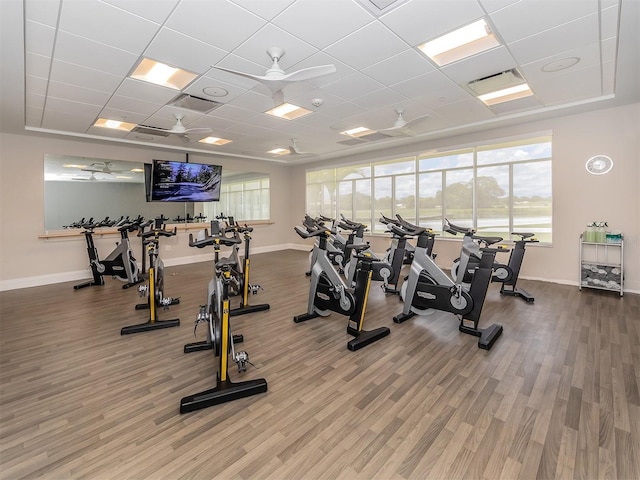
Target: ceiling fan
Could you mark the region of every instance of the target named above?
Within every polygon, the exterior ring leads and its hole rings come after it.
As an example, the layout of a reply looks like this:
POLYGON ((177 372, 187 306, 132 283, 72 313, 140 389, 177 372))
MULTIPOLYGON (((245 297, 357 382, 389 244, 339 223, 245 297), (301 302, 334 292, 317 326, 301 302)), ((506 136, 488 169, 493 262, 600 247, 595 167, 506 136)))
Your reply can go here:
POLYGON ((266 51, 273 63, 264 75, 256 75, 216 66, 212 67, 233 74, 242 76, 259 82, 269 88, 273 96, 283 101, 282 89, 288 84, 308 80, 336 72, 336 68, 333 64, 306 68, 288 74, 279 66, 278 61, 285 55, 285 50, 280 47, 270 47, 266 51))
POLYGON ((308 156, 317 155, 314 153, 301 151, 297 144, 297 139, 292 137, 291 142, 291 143, 289 147, 289 155, 308 156))
MULTIPOLYGON (((99 181, 99 180, 95 175, 96 172, 95 171, 91 171, 91 173, 89 177, 88 178, 80 177, 76 177, 72 178, 72 180, 77 181, 99 181)), ((88 170, 82 169, 85 171, 90 171, 88 170)), ((100 173, 102 172, 97 172, 100 173)))
POLYGON ((183 125, 182 121, 185 115, 182 114, 173 114, 176 119, 176 124, 169 129, 157 128, 159 127, 146 126, 144 127, 150 129, 178 135, 182 136, 186 136, 188 134, 203 134, 211 132, 213 129, 205 127, 199 128, 187 128, 183 125))
POLYGON ((396 112, 398 116, 393 126, 386 129, 379 130, 379 132, 392 136, 414 136, 416 133, 410 128, 416 126, 428 119, 431 115, 424 115, 408 121, 403 118, 404 108, 396 108, 396 112))
MULTIPOLYGON (((113 162, 95 162, 87 167, 80 169, 83 171, 92 172, 92 177, 94 173, 102 173, 107 174, 118 173, 122 173, 124 170, 116 170, 112 168, 113 162)), ((94 180, 95 178, 89 178, 94 180)))

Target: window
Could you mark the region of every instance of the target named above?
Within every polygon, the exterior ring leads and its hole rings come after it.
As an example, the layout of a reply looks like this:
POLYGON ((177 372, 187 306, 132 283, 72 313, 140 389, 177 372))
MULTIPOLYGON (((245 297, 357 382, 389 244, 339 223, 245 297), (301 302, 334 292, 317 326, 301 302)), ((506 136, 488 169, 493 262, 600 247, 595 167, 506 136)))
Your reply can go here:
POLYGON ((223 180, 219 202, 209 202, 203 204, 204 214, 208 219, 213 219, 221 213, 232 216, 237 220, 247 221, 250 220, 268 220, 270 217, 270 184, 269 177, 264 175, 247 174, 237 178, 232 177, 228 180, 223 180))
POLYGON ((342 214, 349 218, 372 226, 372 232, 384 232, 386 227, 378 221, 381 215, 390 216, 400 215, 407 221, 431 228, 440 234, 445 217, 462 226, 473 226, 480 234, 500 236, 508 240, 512 231, 533 231, 540 241, 550 243, 552 239, 552 197, 551 180, 552 144, 550 136, 529 139, 419 155, 361 165, 311 171, 307 171, 307 212, 311 215, 321 214, 331 217, 342 214))

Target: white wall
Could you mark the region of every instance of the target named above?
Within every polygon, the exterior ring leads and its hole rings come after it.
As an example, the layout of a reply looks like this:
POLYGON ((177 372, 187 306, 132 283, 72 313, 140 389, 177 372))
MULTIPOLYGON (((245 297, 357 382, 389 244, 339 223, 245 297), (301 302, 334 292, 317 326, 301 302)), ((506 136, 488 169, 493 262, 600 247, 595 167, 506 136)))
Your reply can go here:
MULTIPOLYGON (((411 147, 414 153, 432 148, 479 143, 511 136, 551 130, 553 134, 554 243, 552 247, 529 248, 521 273, 522 277, 578 284, 578 236, 588 222, 595 220, 608 220, 610 227, 625 232, 625 290, 640 292, 640 104, 626 106, 530 123, 424 143, 411 147), (605 176, 589 176, 584 167, 585 160, 596 154, 608 154, 616 161, 613 170, 605 176)), ((44 233, 43 178, 43 160, 46 153, 108 158, 116 160, 148 161, 161 153, 152 149, 43 136, 0 134, 0 286, 0 290, 87 277, 87 258, 82 238, 47 240, 37 238, 44 233)), ((274 224, 257 228, 252 239, 256 251, 274 250, 294 246, 304 249, 310 246, 295 234, 293 226, 300 223, 305 211, 305 170, 313 165, 289 166, 272 163, 190 155, 193 162, 222 164, 224 168, 269 173, 271 177, 271 216, 274 224)), ((162 255, 167 265, 210 257, 209 251, 188 248, 187 235, 183 233, 166 240, 162 255)), ((436 246, 439 264, 448 268, 459 251, 459 243, 440 241, 436 246)), ((96 240, 101 252, 107 252, 112 248, 115 236, 96 240)), ((389 239, 382 237, 371 240, 375 251, 383 252, 389 239)), ((347 157, 340 163, 365 161, 375 158, 372 154, 347 157)), ((165 150, 161 158, 173 159, 165 150)), ((175 154, 175 160, 182 160, 182 154, 175 154)), ((324 161, 322 167, 337 163, 324 161)), ((133 240, 135 252, 141 247, 133 240)), ((405 147, 398 154, 408 154, 405 147)))
MULTIPOLYGON (((538 279, 577 285, 579 272, 579 235, 591 221, 607 221, 611 229, 621 230, 625 235, 625 291, 640 292, 640 104, 625 106, 524 124, 418 144, 397 154, 408 155, 434 148, 444 148, 481 143, 512 136, 552 130, 553 139, 553 246, 528 247, 521 274, 522 278, 538 279), (615 161, 613 170, 608 175, 596 176, 588 174, 585 168, 586 160, 596 154, 607 154, 615 161)), ((452 260, 459 255, 460 241, 441 241, 436 241, 437 264, 448 269, 452 260)), ((305 169, 338 164, 333 161, 295 167, 293 175, 294 195, 304 196, 305 169)), ((389 155, 387 151, 374 154, 353 156, 341 162, 360 163, 389 155)), ((369 239, 375 252, 384 252, 389 240, 375 236, 369 239)), ((304 206, 296 202, 292 211, 292 221, 299 224, 304 214, 304 206)))

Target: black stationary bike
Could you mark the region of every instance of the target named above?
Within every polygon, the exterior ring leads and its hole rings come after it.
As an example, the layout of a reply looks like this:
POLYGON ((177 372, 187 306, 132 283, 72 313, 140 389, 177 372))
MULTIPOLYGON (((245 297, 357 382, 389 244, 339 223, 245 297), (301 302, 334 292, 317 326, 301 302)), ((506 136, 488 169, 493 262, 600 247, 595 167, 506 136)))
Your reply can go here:
POLYGON ((355 337, 346 344, 350 351, 355 351, 383 338, 389 335, 390 331, 387 327, 382 327, 369 331, 363 329, 366 307, 373 273, 372 258, 365 253, 359 256, 358 252, 363 252, 369 248, 368 244, 351 245, 353 252, 351 262, 357 262, 354 288, 348 288, 333 265, 327 253, 327 244, 331 235, 331 231, 320 225, 314 230, 309 225, 305 225, 307 232, 296 226, 295 230, 303 239, 314 238, 318 240, 314 248, 315 261, 312 266, 307 312, 294 317, 294 322, 299 323, 322 316, 328 316, 332 311, 349 317, 347 328, 347 333, 355 337))
POLYGON ((534 233, 528 232, 512 232, 512 235, 520 237, 520 239, 514 241, 514 247, 511 252, 508 265, 513 274, 511 279, 503 282, 500 291, 501 294, 509 296, 517 296, 523 299, 528 303, 533 303, 535 298, 524 289, 516 287, 516 285, 525 252, 526 245, 530 243, 536 243, 539 241, 534 238, 534 233))
POLYGON ((147 296, 148 302, 136 305, 135 310, 149 309, 150 314, 149 319, 146 323, 127 326, 121 329, 121 335, 137 333, 165 328, 176 327, 180 325, 180 319, 158 320, 158 308, 168 309, 168 307, 179 303, 179 298, 164 297, 164 264, 159 257, 159 240, 160 236, 168 237, 176 235, 177 231, 175 227, 172 231, 167 230, 162 219, 156 219, 154 227, 148 231, 140 233, 149 258, 148 279, 148 285, 138 286, 139 296, 147 296))
POLYGON ((144 281, 140 274, 129 240, 128 234, 138 229, 140 223, 137 220, 120 225, 117 229, 121 236, 120 242, 116 244, 115 248, 105 259, 101 260, 94 242, 93 236, 97 227, 105 225, 100 223, 92 223, 84 225, 84 234, 87 245, 87 250, 90 262, 90 266, 93 277, 91 281, 80 284, 74 286, 74 291, 89 286, 100 286, 104 285, 104 275, 109 275, 125 283, 121 288, 126 289, 144 281))
MULTIPOLYGON (((453 313, 459 317, 459 331, 479 337, 478 347, 489 350, 503 331, 502 325, 495 324, 483 329, 478 328, 481 313, 491 276, 497 248, 480 248, 481 257, 469 286, 463 285, 462 277, 467 268, 471 252, 465 243, 462 247, 458 276, 452 279, 438 267, 428 252, 429 245, 433 232, 424 228, 418 228, 410 232, 418 238, 408 278, 402 285, 401 294, 404 302, 402 313, 392 318, 395 323, 401 323, 417 315, 429 314, 432 309, 453 313)), ((391 225, 392 230, 401 229, 399 225, 391 225)))
MULTIPOLYGON (((218 369, 216 373, 216 386, 208 390, 182 398, 180 404, 180 413, 185 413, 253 395, 267 391, 267 382, 263 378, 234 383, 229 378, 228 370, 229 364, 229 354, 237 365, 239 374, 246 371, 247 363, 251 364, 246 351, 235 351, 235 344, 243 341, 242 335, 233 335, 231 329, 230 286, 232 282, 231 264, 225 259, 214 261, 214 276, 208 286, 208 304, 201 306, 196 321, 196 329, 199 323, 206 323, 208 327, 206 340, 185 345, 183 352, 187 353, 204 350, 213 350, 218 360, 218 369)), ((218 255, 221 245, 235 247, 241 240, 236 236, 226 237, 216 221, 211 221, 212 235, 206 229, 194 240, 193 235, 189 235, 189 246, 200 248, 214 246, 216 260, 218 255)))

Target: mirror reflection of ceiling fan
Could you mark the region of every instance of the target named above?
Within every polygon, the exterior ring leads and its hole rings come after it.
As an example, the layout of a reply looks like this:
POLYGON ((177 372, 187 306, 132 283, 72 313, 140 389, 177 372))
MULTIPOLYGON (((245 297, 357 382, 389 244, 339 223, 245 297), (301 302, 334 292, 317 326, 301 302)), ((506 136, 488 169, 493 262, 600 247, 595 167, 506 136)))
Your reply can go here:
POLYGON ((95 173, 113 174, 114 173, 123 173, 125 170, 117 170, 111 167, 115 164, 112 162, 104 161, 106 162, 95 162, 90 165, 80 170, 84 171, 89 172, 95 173))

